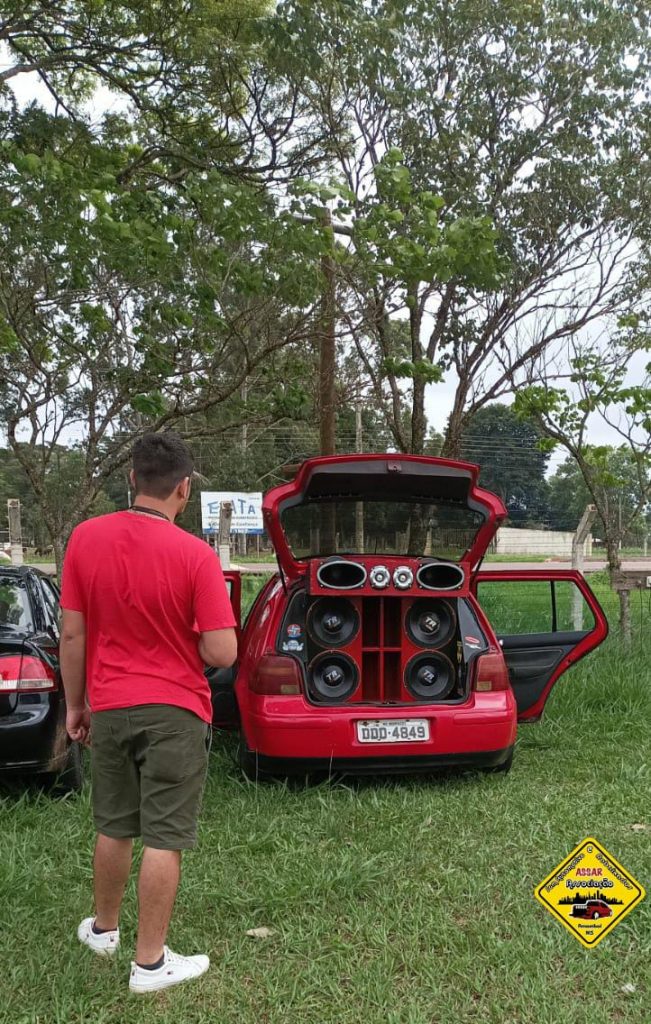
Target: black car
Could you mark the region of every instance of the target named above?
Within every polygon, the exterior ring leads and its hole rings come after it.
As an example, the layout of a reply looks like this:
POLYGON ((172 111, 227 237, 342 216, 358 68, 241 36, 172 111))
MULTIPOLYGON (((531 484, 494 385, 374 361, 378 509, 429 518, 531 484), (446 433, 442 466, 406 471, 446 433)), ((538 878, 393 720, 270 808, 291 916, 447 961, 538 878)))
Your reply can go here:
POLYGON ((44 781, 54 783, 59 790, 80 790, 82 783, 82 757, 79 745, 68 741, 65 725, 66 707, 59 666, 59 592, 54 582, 43 573, 30 567, 12 567, 0 565, 0 776, 38 773, 44 781))

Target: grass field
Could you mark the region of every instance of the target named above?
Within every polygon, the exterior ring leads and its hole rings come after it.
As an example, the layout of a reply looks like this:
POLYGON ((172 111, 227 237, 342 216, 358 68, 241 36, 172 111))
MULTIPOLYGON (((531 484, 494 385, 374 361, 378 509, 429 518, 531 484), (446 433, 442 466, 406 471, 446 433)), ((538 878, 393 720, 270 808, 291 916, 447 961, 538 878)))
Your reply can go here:
MULTIPOLYGON (((200 847, 187 857, 170 943, 183 952, 210 952, 212 970, 196 984, 153 997, 131 997, 126 988, 136 920, 133 884, 128 892, 123 915, 123 948, 115 962, 101 962, 76 943, 76 923, 90 911, 92 824, 88 789, 80 798, 56 800, 34 792, 10 792, 0 802, 0 1024, 418 1024, 648 1024, 651 1017, 651 902, 649 897, 595 950, 585 950, 533 898, 532 889, 581 839, 593 834, 647 889, 651 889, 651 675, 639 632, 633 651, 625 655, 615 637, 566 676, 551 697, 543 723, 521 728, 514 767, 509 776, 460 775, 441 778, 329 783, 313 788, 248 785, 234 765, 235 739, 228 735, 216 736, 205 802, 200 847), (268 939, 248 938, 245 931, 260 925, 274 930, 268 939)), ((640 607, 642 635, 649 626, 648 604, 640 607)))

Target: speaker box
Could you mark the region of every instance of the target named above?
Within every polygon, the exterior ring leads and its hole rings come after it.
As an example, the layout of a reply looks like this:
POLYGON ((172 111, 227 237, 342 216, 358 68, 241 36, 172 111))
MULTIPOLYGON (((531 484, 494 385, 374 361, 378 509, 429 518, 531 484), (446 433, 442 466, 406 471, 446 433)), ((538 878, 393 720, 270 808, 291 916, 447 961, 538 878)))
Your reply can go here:
POLYGON ((457 664, 457 617, 454 600, 439 597, 357 596, 331 595, 308 598, 305 622, 306 652, 308 691, 312 700, 319 703, 358 704, 401 704, 426 703, 456 698, 462 676, 457 664))

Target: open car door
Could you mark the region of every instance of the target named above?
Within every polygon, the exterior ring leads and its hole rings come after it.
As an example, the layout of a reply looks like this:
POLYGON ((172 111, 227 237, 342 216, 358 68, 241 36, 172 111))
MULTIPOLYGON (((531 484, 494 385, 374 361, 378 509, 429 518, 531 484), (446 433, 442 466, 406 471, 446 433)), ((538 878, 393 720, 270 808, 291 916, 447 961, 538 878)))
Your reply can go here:
MULTIPOLYGON (((237 661, 233 666, 219 669, 212 667, 206 669, 206 674, 211 690, 213 709, 213 724, 225 728, 232 728, 236 727, 238 720, 237 706, 234 691, 234 686, 237 670, 237 661)), ((224 577, 229 595, 236 623, 238 642, 241 634, 241 575, 239 571, 231 570, 224 570, 224 577)))
POLYGON ((472 589, 496 634, 504 654, 517 704, 519 721, 534 721, 540 718, 553 686, 566 669, 600 644, 607 637, 608 625, 604 612, 583 576, 576 570, 501 570, 483 570, 475 575, 472 589))

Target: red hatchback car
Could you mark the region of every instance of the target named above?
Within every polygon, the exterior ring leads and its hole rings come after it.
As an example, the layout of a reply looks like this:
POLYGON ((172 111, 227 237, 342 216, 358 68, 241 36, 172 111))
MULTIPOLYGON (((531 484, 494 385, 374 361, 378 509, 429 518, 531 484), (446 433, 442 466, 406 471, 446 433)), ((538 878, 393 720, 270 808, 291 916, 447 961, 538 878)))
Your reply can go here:
MULTIPOLYGON (((472 766, 506 772, 511 764, 518 721, 538 720, 553 686, 566 669, 599 644, 607 635, 606 617, 582 576, 574 571, 478 571, 486 551, 507 511, 499 497, 477 486, 478 466, 429 457, 379 454, 317 458, 306 461, 291 482, 274 488, 265 496, 262 515, 277 556, 279 570, 260 591, 243 626, 234 689, 241 732, 241 765, 251 778, 321 771, 364 773, 431 770, 444 766, 472 766)), ((224 685, 215 687, 215 724, 226 724, 224 685)), ((229 572, 234 607, 239 607, 240 575, 229 572)))

